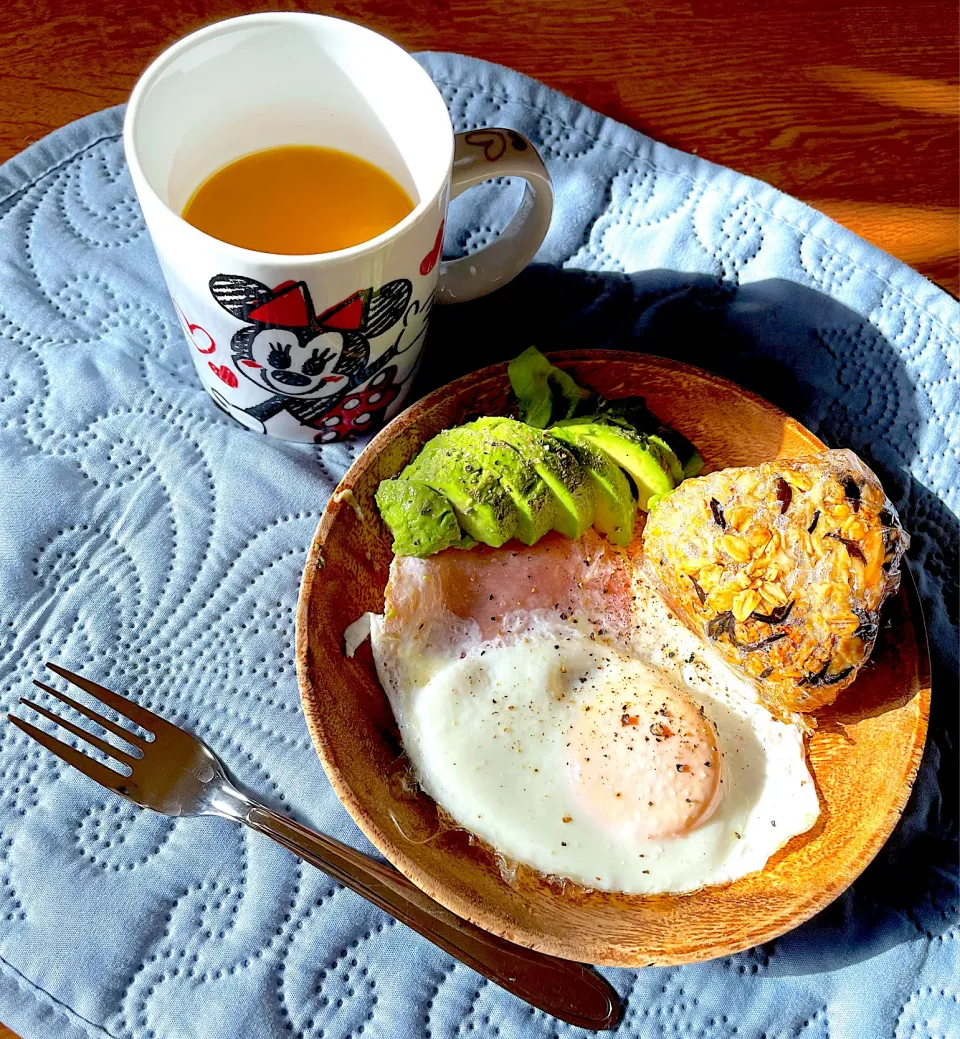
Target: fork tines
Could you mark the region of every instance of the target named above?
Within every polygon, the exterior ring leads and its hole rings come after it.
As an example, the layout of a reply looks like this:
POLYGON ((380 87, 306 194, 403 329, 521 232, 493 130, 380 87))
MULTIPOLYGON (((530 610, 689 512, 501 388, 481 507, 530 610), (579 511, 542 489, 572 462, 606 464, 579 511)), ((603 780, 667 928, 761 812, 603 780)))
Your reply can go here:
POLYGON ((45 666, 89 694, 121 715, 151 734, 156 731, 156 726, 163 721, 152 712, 140 706, 133 701, 93 681, 48 661, 45 666))
MULTIPOLYGON (((114 722, 96 710, 34 678, 33 684, 54 698, 124 741, 135 753, 107 741, 34 701, 21 697, 19 702, 103 753, 113 762, 128 770, 141 757, 148 740, 139 734, 114 722)), ((13 715, 8 715, 8 720, 55 755, 103 785, 123 794, 128 787, 125 773, 106 766, 47 732, 13 715)), ((46 666, 152 736, 159 720, 153 713, 100 685, 57 665, 48 662, 46 666)))

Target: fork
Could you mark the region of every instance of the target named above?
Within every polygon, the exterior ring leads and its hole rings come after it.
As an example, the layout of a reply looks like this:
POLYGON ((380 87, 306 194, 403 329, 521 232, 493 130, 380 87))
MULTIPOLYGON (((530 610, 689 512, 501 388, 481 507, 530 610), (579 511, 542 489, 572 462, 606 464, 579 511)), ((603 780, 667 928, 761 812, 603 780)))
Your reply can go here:
POLYGON ((238 789, 220 761, 202 741, 130 699, 55 664, 45 666, 148 734, 144 736, 105 717, 102 713, 34 678, 34 685, 125 742, 130 749, 123 749, 35 702, 21 697, 21 703, 108 756, 114 762, 131 769, 127 776, 18 717, 8 714, 9 721, 65 762, 126 800, 168 816, 216 815, 241 823, 267 836, 365 898, 483 976, 537 1008, 568 1023, 592 1030, 613 1028, 621 1014, 617 996, 610 983, 584 965, 529 950, 483 930, 451 912, 425 894, 397 870, 275 812, 238 789))

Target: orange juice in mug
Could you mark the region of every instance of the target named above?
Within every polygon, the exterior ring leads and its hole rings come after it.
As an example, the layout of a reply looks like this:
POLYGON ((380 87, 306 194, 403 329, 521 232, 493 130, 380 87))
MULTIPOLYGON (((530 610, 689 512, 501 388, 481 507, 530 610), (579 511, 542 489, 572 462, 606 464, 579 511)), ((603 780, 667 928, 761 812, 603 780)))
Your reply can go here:
POLYGON ((293 441, 327 443, 369 434, 400 409, 416 366, 432 304, 476 298, 509 281, 531 260, 547 232, 553 204, 550 178, 532 144, 513 130, 494 128, 454 135, 442 97, 421 66, 389 40, 353 23, 314 14, 272 13, 243 16, 206 27, 174 44, 147 69, 133 91, 124 123, 125 152, 139 201, 201 381, 219 407, 248 428, 293 441), (528 181, 524 202, 503 237, 466 259, 446 262, 440 258, 447 201, 470 187, 499 176, 518 176, 528 181))
POLYGON ((288 145, 257 151, 230 162, 207 178, 196 190, 182 211, 184 220, 219 240, 249 249, 285 255, 299 255, 343 250, 378 236, 401 221, 415 206, 405 189, 385 171, 363 159, 338 149, 307 145, 288 145))

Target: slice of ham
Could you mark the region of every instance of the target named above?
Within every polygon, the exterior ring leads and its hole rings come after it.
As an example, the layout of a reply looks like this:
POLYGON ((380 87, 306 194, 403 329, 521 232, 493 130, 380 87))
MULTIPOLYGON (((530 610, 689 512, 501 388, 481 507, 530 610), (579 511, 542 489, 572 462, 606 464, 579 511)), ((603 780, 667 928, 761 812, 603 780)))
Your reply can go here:
POLYGON ((615 639, 628 637, 631 613, 630 570, 626 554, 590 530, 577 541, 552 532, 529 547, 514 540, 497 549, 481 545, 469 550, 449 549, 427 558, 395 557, 385 593, 384 635, 402 640, 415 639, 423 648, 446 649, 460 642, 477 642, 524 630, 536 621, 615 639))

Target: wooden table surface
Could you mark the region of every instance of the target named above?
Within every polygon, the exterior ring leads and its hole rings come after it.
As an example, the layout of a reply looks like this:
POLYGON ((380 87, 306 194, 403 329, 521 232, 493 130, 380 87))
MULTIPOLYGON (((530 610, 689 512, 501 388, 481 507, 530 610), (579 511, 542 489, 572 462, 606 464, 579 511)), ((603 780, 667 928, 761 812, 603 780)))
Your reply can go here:
POLYGON ((0 162, 70 120, 125 100, 141 69, 170 42, 205 23, 248 11, 271 9, 315 10, 366 23, 409 49, 455 50, 512 66, 657 139, 767 181, 814 206, 918 270, 954 294, 958 294, 958 116, 957 39, 960 20, 955 0, 631 0, 342 0, 250 6, 233 0, 130 0, 110 5, 99 0, 7 0, 0 26, 0 162))
POLYGON ((955 0, 473 0, 313 0, 257 5, 234 0, 6 0, 0 31, 0 162, 62 124, 125 99, 142 68, 171 41, 203 24, 240 13, 267 8, 314 10, 364 22, 410 49, 455 50, 512 66, 662 141, 762 179, 820 209, 953 292, 958 294, 958 112, 957 39, 960 20, 955 0))

